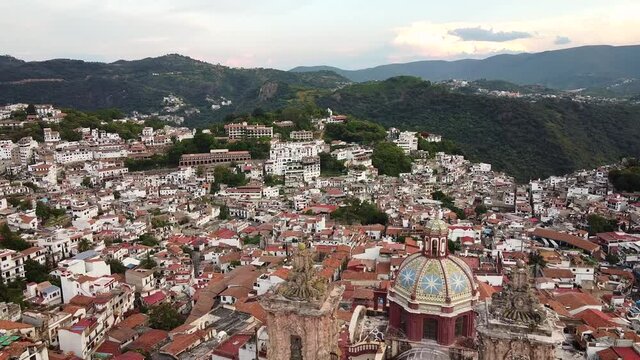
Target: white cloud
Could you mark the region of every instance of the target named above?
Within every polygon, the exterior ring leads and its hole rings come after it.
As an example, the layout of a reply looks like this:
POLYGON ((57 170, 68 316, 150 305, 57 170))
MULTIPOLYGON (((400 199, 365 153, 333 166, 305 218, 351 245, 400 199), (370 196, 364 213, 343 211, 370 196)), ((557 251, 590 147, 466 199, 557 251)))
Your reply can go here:
POLYGON ((396 28, 392 43, 397 50, 389 56, 389 60, 398 61, 419 58, 438 59, 456 59, 466 57, 482 57, 498 53, 527 52, 535 52, 572 46, 604 44, 617 45, 625 45, 637 43, 640 39, 640 29, 636 15, 640 13, 640 3, 625 2, 619 5, 605 9, 594 9, 564 17, 537 19, 520 22, 496 22, 488 24, 483 23, 459 22, 438 23, 425 21, 415 22, 403 27, 396 28), (471 34, 467 31, 460 33, 460 29, 475 30, 471 34), (484 30, 482 34, 477 33, 479 29, 484 30))

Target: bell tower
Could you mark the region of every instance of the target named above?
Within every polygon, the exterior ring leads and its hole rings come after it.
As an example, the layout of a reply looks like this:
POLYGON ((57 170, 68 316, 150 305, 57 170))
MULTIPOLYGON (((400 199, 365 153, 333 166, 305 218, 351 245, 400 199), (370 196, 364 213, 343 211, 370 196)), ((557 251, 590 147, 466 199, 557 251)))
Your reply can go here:
POLYGON ((441 219, 430 221, 425 230, 425 235, 423 239, 423 255, 432 258, 442 258, 448 256, 448 225, 441 219))
POLYGON ((310 252, 302 244, 293 258, 293 270, 289 273, 288 281, 279 285, 274 292, 267 295, 262 299, 262 304, 267 313, 267 330, 269 339, 267 351, 267 359, 298 360, 328 360, 339 353, 338 344, 338 327, 336 311, 345 287, 336 286, 329 290, 326 280, 319 276, 310 252))

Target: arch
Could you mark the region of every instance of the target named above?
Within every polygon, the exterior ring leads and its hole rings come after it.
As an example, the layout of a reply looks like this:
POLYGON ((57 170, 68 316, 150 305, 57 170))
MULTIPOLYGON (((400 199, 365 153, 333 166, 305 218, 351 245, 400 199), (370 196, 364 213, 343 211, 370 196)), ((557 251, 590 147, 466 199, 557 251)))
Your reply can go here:
POLYGON ((436 256, 439 254, 438 247, 439 249, 438 241, 437 239, 432 239, 431 242, 431 256, 436 256))
POLYGON ((290 338, 290 355, 291 353, 290 359, 293 360, 301 360, 303 359, 302 354, 302 340, 300 336, 295 335, 291 335, 290 338))
POLYGON ((434 340, 438 341, 438 320, 435 318, 425 318, 423 321, 423 338, 425 339, 434 340))
POLYGON ((464 315, 456 318, 454 328, 454 333, 456 337, 463 336, 466 334, 467 330, 465 325, 466 321, 466 315, 464 315))

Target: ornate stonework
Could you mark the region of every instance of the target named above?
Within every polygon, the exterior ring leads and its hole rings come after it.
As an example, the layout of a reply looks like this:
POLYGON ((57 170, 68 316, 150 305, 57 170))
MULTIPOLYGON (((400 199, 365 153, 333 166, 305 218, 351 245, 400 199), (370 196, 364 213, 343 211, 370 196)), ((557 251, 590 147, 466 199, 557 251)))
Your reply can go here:
POLYGON ((274 293, 269 294, 263 298, 262 304, 267 312, 267 328, 269 339, 267 354, 267 359, 288 360, 331 360, 331 353, 338 354, 338 325, 336 313, 344 288, 336 286, 328 292, 327 283, 319 277, 313 265, 312 255, 306 248, 302 247, 294 259, 294 269, 290 274, 287 282, 280 285, 274 293))
POLYGON ((303 244, 300 244, 298 252, 293 260, 293 270, 289 277, 288 281, 277 288, 277 293, 290 300, 307 301, 318 301, 322 299, 326 296, 327 286, 326 280, 318 276, 318 273, 314 266, 313 255, 303 244))
POLYGON ((528 270, 520 260, 511 275, 511 283, 500 292, 493 295, 490 306, 480 306, 478 310, 480 317, 477 328, 479 339, 479 360, 552 360, 556 358, 555 349, 563 339, 562 334, 530 288, 528 270))

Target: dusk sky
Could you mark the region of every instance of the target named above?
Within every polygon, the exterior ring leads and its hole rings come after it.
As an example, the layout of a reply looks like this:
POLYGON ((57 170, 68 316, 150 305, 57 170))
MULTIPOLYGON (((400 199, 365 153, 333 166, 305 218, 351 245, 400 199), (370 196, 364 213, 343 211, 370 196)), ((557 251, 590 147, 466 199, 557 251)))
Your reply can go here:
POLYGON ((135 59, 172 53, 178 53, 209 62, 238 67, 268 67, 288 69, 298 65, 331 65, 349 69, 368 67, 386 63, 431 59, 481 58, 500 53, 532 52, 595 44, 626 45, 640 43, 640 0, 510 0, 391 1, 387 0, 125 0, 5 0, 0 3, 0 29, 0 53, 27 60, 66 58, 111 62, 120 59, 135 59))

